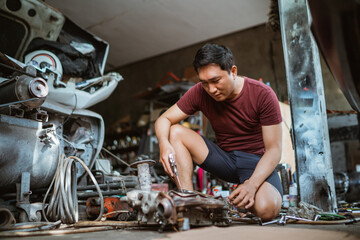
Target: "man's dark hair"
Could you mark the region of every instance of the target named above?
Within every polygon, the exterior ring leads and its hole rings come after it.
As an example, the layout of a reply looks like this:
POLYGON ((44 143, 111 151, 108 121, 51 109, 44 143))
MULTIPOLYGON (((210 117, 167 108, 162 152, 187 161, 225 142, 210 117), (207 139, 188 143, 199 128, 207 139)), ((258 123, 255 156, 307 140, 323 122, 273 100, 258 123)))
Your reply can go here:
POLYGON ((194 59, 193 64, 195 71, 198 73, 199 68, 211 64, 215 64, 219 65, 222 70, 226 70, 229 74, 230 72, 232 67, 235 63, 233 59, 233 55, 229 48, 225 46, 216 44, 206 44, 200 48, 197 52, 194 59))

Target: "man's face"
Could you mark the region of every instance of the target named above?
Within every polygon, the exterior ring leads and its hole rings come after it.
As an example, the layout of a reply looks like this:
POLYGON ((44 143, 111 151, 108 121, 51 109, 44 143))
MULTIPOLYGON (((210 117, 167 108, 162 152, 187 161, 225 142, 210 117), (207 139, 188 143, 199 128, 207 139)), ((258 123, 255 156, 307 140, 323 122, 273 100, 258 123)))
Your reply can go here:
POLYGON ((219 65, 215 64, 209 64, 198 69, 198 75, 204 89, 214 100, 218 101, 222 101, 234 98, 237 94, 234 94, 235 83, 235 79, 237 71, 236 66, 234 66, 229 74, 226 70, 222 70, 219 65))

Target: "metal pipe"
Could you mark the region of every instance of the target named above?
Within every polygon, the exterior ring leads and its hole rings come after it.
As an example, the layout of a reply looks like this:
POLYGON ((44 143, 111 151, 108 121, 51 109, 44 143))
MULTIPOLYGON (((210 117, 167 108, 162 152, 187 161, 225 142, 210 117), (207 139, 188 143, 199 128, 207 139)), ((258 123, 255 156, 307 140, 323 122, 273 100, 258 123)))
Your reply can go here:
POLYGON ((147 160, 140 160, 130 165, 130 167, 134 168, 137 167, 138 173, 138 178, 140 186, 140 189, 144 191, 149 192, 151 191, 151 183, 152 185, 150 170, 150 166, 151 166, 155 165, 155 161, 150 159, 145 159, 147 160))
MULTIPOLYGON (((100 189, 122 189, 122 187, 123 187, 121 182, 119 182, 117 183, 99 184, 100 189)), ((78 186, 77 190, 79 191, 88 190, 96 190, 96 186, 94 185, 86 185, 82 186, 78 186)), ((131 183, 133 182, 128 183, 124 182, 126 187, 132 188, 136 186, 136 183, 131 183)))
POLYGON ((144 164, 139 164, 137 165, 139 182, 140 184, 140 189, 145 191, 150 192, 151 190, 151 177, 149 169, 149 164, 147 163, 142 163, 144 164))
MULTIPOLYGON (((77 193, 77 197, 80 199, 86 199, 90 197, 94 197, 99 196, 99 193, 97 192, 84 192, 80 193, 77 193)), ((122 190, 113 190, 109 191, 103 191, 101 192, 103 196, 118 195, 126 195, 126 191, 122 190)))

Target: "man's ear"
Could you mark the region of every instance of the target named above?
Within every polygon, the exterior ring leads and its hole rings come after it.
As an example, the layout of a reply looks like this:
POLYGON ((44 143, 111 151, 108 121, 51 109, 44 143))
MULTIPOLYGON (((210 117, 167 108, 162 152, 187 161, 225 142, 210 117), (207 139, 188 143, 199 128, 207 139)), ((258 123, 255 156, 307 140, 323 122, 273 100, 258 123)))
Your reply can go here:
POLYGON ((237 68, 234 64, 231 69, 231 70, 233 77, 236 77, 237 75, 237 68))

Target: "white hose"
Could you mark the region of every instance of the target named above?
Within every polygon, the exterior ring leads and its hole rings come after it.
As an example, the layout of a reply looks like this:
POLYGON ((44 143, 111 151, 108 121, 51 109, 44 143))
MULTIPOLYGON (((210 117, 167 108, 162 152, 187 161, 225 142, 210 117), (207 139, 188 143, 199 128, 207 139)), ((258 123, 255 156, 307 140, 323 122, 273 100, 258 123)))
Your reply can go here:
POLYGON ((78 217, 79 215, 78 210, 77 187, 76 166, 75 161, 79 162, 84 168, 90 177, 94 184, 96 188, 100 198, 100 203, 101 203, 99 216, 97 217, 96 221, 100 220, 103 214, 104 210, 104 202, 102 194, 99 186, 96 180, 89 169, 83 161, 75 156, 71 156, 67 158, 63 155, 59 159, 58 166, 56 172, 52 181, 44 197, 42 205, 42 210, 45 220, 49 222, 48 218, 52 221, 56 221, 61 220, 62 223, 68 224, 72 224, 78 222, 78 217), (48 204, 47 209, 45 214, 45 202, 49 193, 53 187, 53 191, 48 204))

